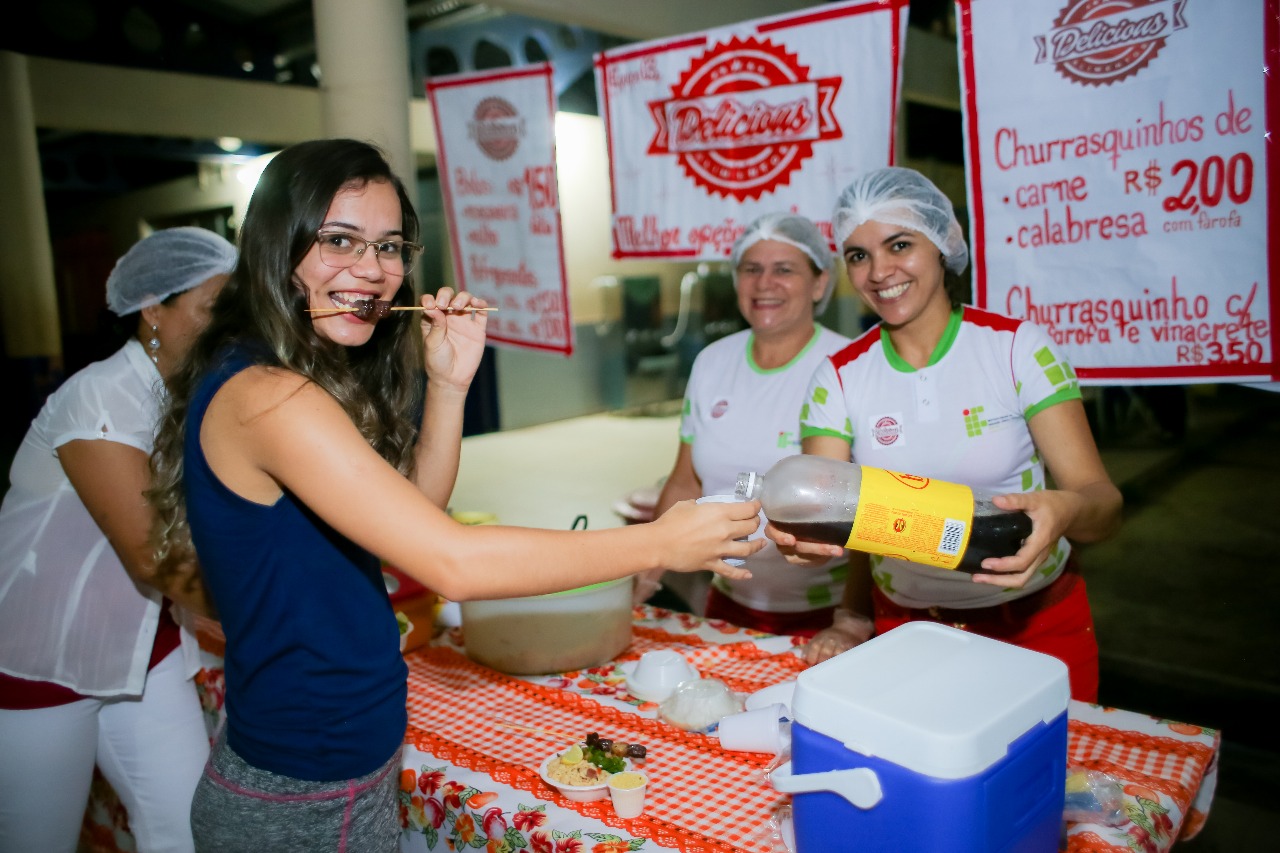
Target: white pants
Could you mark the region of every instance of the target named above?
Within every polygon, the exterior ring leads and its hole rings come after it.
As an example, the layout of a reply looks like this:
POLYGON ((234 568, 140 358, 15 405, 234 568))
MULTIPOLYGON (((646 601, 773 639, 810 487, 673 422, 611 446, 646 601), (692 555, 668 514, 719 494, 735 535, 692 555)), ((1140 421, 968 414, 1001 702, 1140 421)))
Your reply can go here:
POLYGON ((46 709, 0 710, 0 852, 75 853, 95 763, 118 794, 128 813, 129 827, 141 853, 194 850, 189 818, 192 798, 209 754, 209 740, 194 684, 183 676, 184 660, 179 647, 148 673, 143 698, 112 700, 87 699, 46 709))

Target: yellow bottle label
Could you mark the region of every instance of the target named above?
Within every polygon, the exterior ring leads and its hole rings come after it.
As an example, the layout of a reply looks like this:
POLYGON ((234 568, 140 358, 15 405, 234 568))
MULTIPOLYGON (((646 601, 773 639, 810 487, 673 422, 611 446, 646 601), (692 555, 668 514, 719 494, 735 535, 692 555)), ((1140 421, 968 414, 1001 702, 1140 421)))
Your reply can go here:
POLYGON ((858 502, 848 548, 907 560, 946 569, 954 569, 967 548, 973 521, 973 491, 965 485, 863 466, 858 502))

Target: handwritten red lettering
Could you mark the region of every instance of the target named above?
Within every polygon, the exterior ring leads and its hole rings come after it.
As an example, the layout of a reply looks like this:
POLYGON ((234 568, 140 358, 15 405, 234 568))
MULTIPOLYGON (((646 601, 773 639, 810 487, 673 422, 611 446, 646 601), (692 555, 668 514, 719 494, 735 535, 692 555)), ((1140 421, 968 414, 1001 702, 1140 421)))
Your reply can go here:
POLYGON ((1075 213, 1070 205, 1065 205, 1062 219, 1055 218, 1048 208, 1043 209, 1042 221, 1018 227, 1014 240, 1019 248, 1033 248, 1050 245, 1074 244, 1096 239, 1106 240, 1134 238, 1144 236, 1148 233, 1144 214, 1140 211, 1126 214, 1108 214, 1090 217, 1082 217, 1075 213))
POLYGON ((1019 186, 1015 191, 1015 203, 1020 208, 1039 206, 1051 203, 1082 202, 1088 199, 1088 192, 1085 177, 1077 175, 1071 178, 1019 186))
POLYGON ((1123 152, 1167 145, 1201 141, 1204 136, 1204 118, 1200 115, 1174 119, 1166 116, 1165 105, 1161 100, 1155 121, 1144 122, 1140 119, 1136 127, 1119 128, 1062 138, 1024 142, 1016 128, 1002 127, 995 132, 994 155, 997 167, 1003 170, 1105 156, 1115 168, 1123 152))
POLYGON ((691 228, 687 234, 687 241, 700 255, 706 246, 711 246, 716 253, 727 255, 731 249, 733 244, 745 230, 745 226, 740 226, 731 218, 726 218, 721 224, 706 224, 691 228))
POLYGON ((464 168, 455 169, 454 178, 455 187, 459 196, 474 195, 489 195, 492 191, 492 185, 473 170, 464 168))
POLYGON ((526 287, 538 287, 538 280, 536 274, 529 270, 523 259, 515 269, 501 267, 491 264, 487 256, 473 254, 468 256, 468 274, 471 279, 478 282, 490 282, 499 287, 507 285, 526 287))
POLYGON ((663 229, 659 227, 656 216, 646 215, 638 227, 632 216, 619 216, 614 225, 614 241, 620 252, 634 252, 652 250, 670 250, 676 248, 679 242, 679 228, 663 229))

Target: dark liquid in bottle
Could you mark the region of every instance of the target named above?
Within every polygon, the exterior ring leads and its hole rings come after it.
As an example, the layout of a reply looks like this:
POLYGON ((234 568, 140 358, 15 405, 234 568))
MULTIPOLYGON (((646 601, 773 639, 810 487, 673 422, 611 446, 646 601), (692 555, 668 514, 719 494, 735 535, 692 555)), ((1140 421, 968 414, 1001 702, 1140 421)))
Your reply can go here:
POLYGON ((1032 521, 1024 511, 975 516, 968 544, 957 570, 973 573, 998 573, 981 568, 981 561, 989 557, 1005 557, 1015 554, 1032 530, 1032 521))
POLYGON ((833 544, 844 546, 847 542, 852 530, 852 521, 846 522, 839 521, 793 522, 771 521, 774 525, 780 529, 793 535, 798 539, 806 541, 833 544))
MULTIPOLYGON (((1031 519, 1023 512, 978 515, 974 519, 967 547, 956 570, 971 573, 996 573, 981 568, 981 561, 989 557, 1005 557, 1016 553, 1032 529, 1031 519)), ((785 522, 773 520, 773 524, 780 529, 806 541, 845 545, 852 530, 852 521, 785 522)))

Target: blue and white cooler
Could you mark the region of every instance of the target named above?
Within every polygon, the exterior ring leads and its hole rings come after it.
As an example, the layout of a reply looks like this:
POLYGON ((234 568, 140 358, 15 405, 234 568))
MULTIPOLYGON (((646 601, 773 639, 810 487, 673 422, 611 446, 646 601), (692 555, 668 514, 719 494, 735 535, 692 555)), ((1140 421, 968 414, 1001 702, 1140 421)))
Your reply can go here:
POLYGON ((1051 853, 1058 850, 1064 805, 1069 687, 1066 665, 1053 657, 934 623, 914 621, 807 670, 798 677, 792 705, 792 760, 772 772, 776 790, 792 794, 796 853, 902 853, 1051 853))

